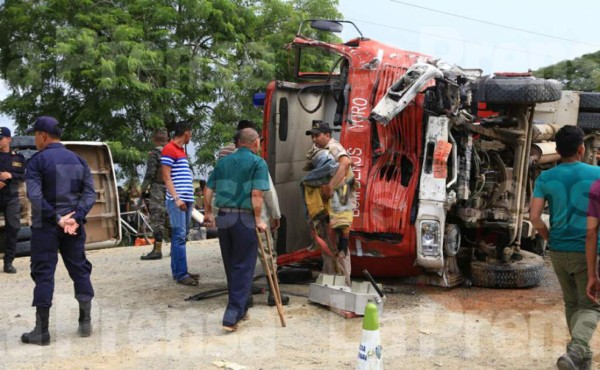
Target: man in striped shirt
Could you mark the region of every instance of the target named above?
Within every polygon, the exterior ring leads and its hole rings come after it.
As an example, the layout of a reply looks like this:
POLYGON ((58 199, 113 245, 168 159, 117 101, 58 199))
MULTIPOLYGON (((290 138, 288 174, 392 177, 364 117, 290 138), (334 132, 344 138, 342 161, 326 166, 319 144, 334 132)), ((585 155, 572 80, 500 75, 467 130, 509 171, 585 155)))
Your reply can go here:
POLYGON ((176 124, 173 139, 162 149, 161 158, 163 177, 167 191, 165 204, 170 220, 172 230, 171 249, 171 267, 173 278, 180 284, 193 286, 198 285, 198 275, 189 273, 187 268, 186 247, 186 239, 194 203, 192 173, 184 146, 190 142, 191 136, 191 124, 181 121, 176 124))

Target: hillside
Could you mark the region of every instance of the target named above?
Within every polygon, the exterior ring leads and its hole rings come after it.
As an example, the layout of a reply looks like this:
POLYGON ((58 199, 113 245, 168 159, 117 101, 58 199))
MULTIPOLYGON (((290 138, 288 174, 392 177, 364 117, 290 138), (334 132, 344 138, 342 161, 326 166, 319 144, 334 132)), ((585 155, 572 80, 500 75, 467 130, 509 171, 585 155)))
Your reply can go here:
POLYGON ((584 55, 575 59, 562 61, 553 65, 547 66, 534 71, 534 75, 537 77, 550 78, 555 79, 561 82, 565 90, 596 91, 600 91, 600 51, 584 55))

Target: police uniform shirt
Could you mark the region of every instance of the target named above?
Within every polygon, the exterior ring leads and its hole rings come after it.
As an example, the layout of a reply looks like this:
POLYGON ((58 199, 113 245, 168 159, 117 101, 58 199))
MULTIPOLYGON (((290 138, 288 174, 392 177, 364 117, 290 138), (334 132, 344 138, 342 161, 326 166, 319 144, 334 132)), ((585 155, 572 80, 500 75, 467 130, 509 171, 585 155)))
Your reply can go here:
POLYGON ((32 205, 32 215, 33 227, 43 227, 42 222, 47 225, 56 225, 61 217, 75 210, 73 217, 80 225, 85 223, 85 218, 95 202, 96 196, 91 172, 86 162, 75 153, 67 149, 60 143, 51 143, 43 150, 33 155, 28 162, 26 174, 27 195, 32 205))
POLYGON ((2 181, 7 185, 0 190, 0 201, 4 202, 15 196, 18 196, 18 184, 24 180, 25 164, 25 160, 22 155, 12 152, 5 153, 1 151, 0 156, 0 172, 9 172, 13 178, 2 181))

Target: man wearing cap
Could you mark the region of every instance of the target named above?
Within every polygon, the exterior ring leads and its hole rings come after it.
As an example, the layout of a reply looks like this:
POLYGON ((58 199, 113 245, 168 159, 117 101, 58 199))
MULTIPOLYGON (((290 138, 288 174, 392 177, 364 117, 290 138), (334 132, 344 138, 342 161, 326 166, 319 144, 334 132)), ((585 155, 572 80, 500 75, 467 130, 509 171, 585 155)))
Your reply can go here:
MULTIPOLYGON (((353 179, 351 167, 351 160, 345 149, 338 141, 331 137, 332 130, 328 123, 320 121, 314 121, 311 130, 306 131, 306 135, 310 135, 314 145, 307 155, 308 158, 312 154, 322 150, 327 151, 337 163, 337 168, 331 176, 325 177, 326 182, 320 186, 320 196, 323 200, 325 210, 333 208, 330 200, 336 191, 343 189, 345 185, 353 179)), ((343 273, 347 285, 351 285, 350 274, 351 267, 350 262, 350 254, 348 248, 348 241, 351 221, 340 222, 334 223, 331 217, 329 217, 330 226, 336 233, 337 240, 331 240, 332 246, 332 251, 331 255, 322 249, 323 267, 323 272, 327 274, 343 273)))
POLYGON ((84 245, 86 238, 85 228, 86 216, 95 203, 96 195, 91 172, 85 160, 63 146, 59 141, 63 131, 54 117, 42 116, 37 118, 33 127, 29 132, 34 132, 36 145, 38 152, 28 161, 26 175, 27 195, 32 205, 31 268, 31 276, 35 283, 33 304, 36 308, 36 325, 32 332, 22 334, 21 340, 26 344, 49 345, 50 337, 48 329, 49 313, 52 302, 54 287, 54 276, 59 252, 74 284, 75 297, 79 303, 79 321, 78 332, 81 337, 91 336, 91 303, 94 293, 90 278, 92 266, 86 257, 84 245))
POLYGON ((156 260, 162 258, 162 244, 164 235, 166 218, 165 197, 166 189, 161 166, 161 154, 164 147, 168 140, 167 130, 163 128, 156 130, 153 135, 153 139, 155 146, 148 154, 145 177, 141 186, 142 193, 149 192, 149 203, 150 227, 152 228, 154 240, 154 247, 149 253, 141 256, 141 260, 156 260))
POLYGON ((3 272, 8 273, 16 273, 16 269, 12 265, 15 255, 17 239, 17 235, 20 228, 20 214, 19 187, 24 178, 25 166, 25 161, 23 156, 10 150, 11 138, 11 131, 6 127, 0 127, 0 212, 3 213, 5 221, 5 237, 4 260, 3 272))

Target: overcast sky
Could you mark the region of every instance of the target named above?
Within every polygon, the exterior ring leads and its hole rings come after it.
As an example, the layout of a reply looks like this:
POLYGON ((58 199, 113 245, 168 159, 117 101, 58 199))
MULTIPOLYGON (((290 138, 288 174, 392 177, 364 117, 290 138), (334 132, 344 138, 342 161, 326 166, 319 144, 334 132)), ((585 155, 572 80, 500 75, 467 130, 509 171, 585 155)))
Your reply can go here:
POLYGON ((511 0, 496 1, 464 0, 453 1, 431 0, 426 2, 414 0, 371 0, 367 2, 355 0, 340 0, 340 10, 346 19, 355 22, 365 36, 407 50, 420 52, 436 57, 440 57, 452 64, 467 68, 481 68, 487 74, 497 71, 527 71, 592 52, 600 50, 600 34, 598 30, 600 2, 576 0, 558 2, 511 0))
MULTIPOLYGON (((496 1, 464 0, 453 1, 431 0, 426 2, 414 0, 340 0, 340 10, 346 19, 355 22, 365 36, 406 50, 415 51, 442 58, 448 62, 467 68, 481 68, 487 74, 497 71, 523 71, 534 69, 595 51, 600 50, 600 35, 597 18, 600 13, 600 2, 576 0, 558 2, 511 0, 496 1), (422 8, 406 5, 412 4, 422 8)), ((9 118, 0 116, 0 125, 12 126, 9 118)), ((0 88, 0 100, 7 94, 3 84, 0 88)), ((351 37, 347 31, 342 36, 351 37)))

